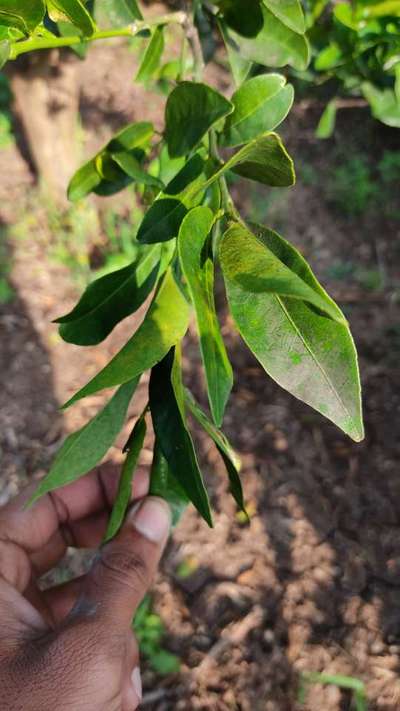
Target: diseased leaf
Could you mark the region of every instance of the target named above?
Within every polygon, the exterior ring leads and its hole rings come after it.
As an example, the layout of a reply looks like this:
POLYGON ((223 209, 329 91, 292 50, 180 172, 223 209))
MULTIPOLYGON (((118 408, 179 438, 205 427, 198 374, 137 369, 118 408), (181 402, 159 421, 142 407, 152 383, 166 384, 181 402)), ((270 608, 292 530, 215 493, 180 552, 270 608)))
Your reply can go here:
POLYGON ((244 146, 227 161, 223 167, 223 171, 231 170, 241 176, 267 185, 279 187, 287 187, 293 185, 295 181, 295 175, 293 162, 286 150, 279 136, 275 133, 268 133, 261 136, 244 146))
POLYGON ((43 0, 16 0, 0 0, 0 25, 18 29, 25 35, 31 34, 42 21, 45 14, 45 5, 43 0))
POLYGON ((304 16, 300 0, 263 0, 264 5, 284 24, 293 31, 300 34, 304 34, 306 30, 304 16))
POLYGON ((98 464, 111 446, 123 425, 129 404, 137 386, 139 378, 135 378, 121 386, 101 411, 83 427, 66 438, 54 461, 48 474, 39 485, 34 494, 30 503, 34 502, 44 494, 74 481, 85 474, 98 464))
POLYGON ((83 346, 98 344, 110 333, 117 323, 136 311, 144 302, 154 287, 159 273, 160 253, 160 246, 156 245, 139 261, 97 279, 88 286, 75 308, 68 314, 55 320, 61 324, 60 335, 65 341, 83 346))
POLYGON ((177 236, 183 219, 189 208, 195 206, 201 201, 200 186, 205 180, 204 172, 206 164, 199 154, 195 154, 184 166, 166 187, 164 192, 151 206, 145 215, 138 231, 137 238, 141 243, 151 243, 167 241, 177 236))
POLYGON ((189 318, 189 307, 170 269, 168 269, 147 313, 140 327, 110 362, 86 385, 73 396, 63 407, 67 407, 78 400, 108 387, 118 385, 138 376, 161 360, 176 343, 181 340, 187 330, 189 318))
POLYGON ((316 130, 316 134, 317 138, 322 139, 326 139, 332 136, 335 128, 336 117, 337 109, 337 104, 335 99, 332 99, 327 105, 324 110, 321 116, 316 130))
POLYGON ((146 432, 146 424, 145 417, 143 414, 137 421, 130 437, 127 454, 122 467, 117 495, 113 505, 111 516, 109 520, 106 534, 105 541, 112 539, 118 532, 123 522, 128 507, 131 500, 132 490, 132 481, 138 461, 140 453, 142 449, 146 432))
POLYGON ((159 496, 166 500, 170 507, 172 514, 172 525, 175 526, 189 503, 189 499, 171 470, 166 459, 163 454, 158 439, 156 439, 154 447, 153 459, 150 477, 150 487, 149 491, 150 495, 159 496))
POLYGON ((185 388, 185 401, 191 412, 195 418, 214 442, 222 458, 225 465, 230 483, 230 491, 239 509, 246 513, 245 505, 241 481, 239 475, 241 464, 240 460, 236 453, 231 446, 226 437, 210 420, 195 400, 191 392, 185 388))
POLYGON ((164 27, 160 25, 155 28, 150 41, 147 47, 138 71, 136 77, 135 81, 140 82, 148 82, 154 75, 159 68, 161 59, 164 49, 164 27))
POLYGON ((92 35, 96 28, 95 24, 90 14, 80 0, 47 0, 47 9, 52 21, 57 22, 61 20, 65 20, 71 22, 84 36, 88 36, 92 35))
POLYGON ((192 151, 211 127, 219 120, 230 113, 233 109, 232 104, 216 91, 207 85, 200 83, 185 81, 179 84, 171 93, 168 98, 166 108, 166 130, 165 134, 170 156, 175 157, 186 155, 192 151))
POLYGON ((221 334, 215 308, 214 293, 214 267, 209 236, 214 220, 214 216, 210 208, 199 206, 190 211, 183 221, 178 235, 178 250, 182 270, 187 282, 190 295, 194 305, 198 327, 202 357, 206 375, 208 395, 213 418, 217 425, 221 424, 225 408, 233 383, 232 370, 221 334))
POLYGON ((212 520, 209 501, 197 460, 192 440, 182 415, 184 405, 180 397, 181 388, 176 385, 176 373, 172 383, 172 375, 174 360, 174 349, 171 349, 164 359, 152 369, 149 388, 150 404, 154 430, 163 454, 168 463, 170 470, 196 508, 210 526, 212 526, 212 520))
POLYGON ((363 437, 359 374, 355 348, 349 329, 344 321, 340 323, 317 311, 312 303, 300 299, 264 289, 264 283, 270 282, 271 276, 264 268, 269 262, 255 261, 252 250, 257 248, 257 255, 263 248, 270 250, 292 270, 294 274, 319 295, 326 294, 318 284, 310 269, 299 253, 275 233, 262 227, 257 227, 257 235, 252 235, 240 225, 234 224, 222 238, 220 246, 220 257, 231 313, 244 340, 270 376, 291 393, 308 404, 331 420, 356 441, 360 441, 363 437), (239 244, 243 247, 239 254, 237 249, 239 244))
POLYGON ((307 68, 310 58, 310 50, 308 42, 305 36, 292 31, 263 5, 262 9, 264 21, 263 27, 256 37, 250 38, 241 37, 238 33, 231 31, 231 37, 243 57, 264 66, 273 67, 282 67, 288 64, 301 72, 307 68))
POLYGON ((275 232, 262 228, 262 232, 256 225, 256 235, 239 223, 233 223, 223 236, 220 247, 221 262, 225 275, 230 281, 240 285, 246 291, 253 294, 270 293, 289 298, 305 301, 339 323, 346 323, 344 316, 333 300, 326 293, 318 282, 300 253, 275 232))
POLYGON ((277 127, 288 114, 293 103, 294 93, 292 85, 287 85, 285 76, 277 74, 263 74, 250 79, 243 84, 233 95, 231 100, 234 106, 234 111, 227 117, 222 136, 222 144, 228 146, 234 146, 242 144, 260 135, 277 127))

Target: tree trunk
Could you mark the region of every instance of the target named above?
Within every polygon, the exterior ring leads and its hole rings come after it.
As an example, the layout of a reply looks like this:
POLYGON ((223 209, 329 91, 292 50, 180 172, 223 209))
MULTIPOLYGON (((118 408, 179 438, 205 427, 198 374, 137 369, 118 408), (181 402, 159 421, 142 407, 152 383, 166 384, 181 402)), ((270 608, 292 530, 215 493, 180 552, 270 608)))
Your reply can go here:
POLYGON ((69 51, 53 50, 49 52, 41 51, 20 60, 11 70, 11 84, 15 99, 15 110, 24 132, 32 162, 37 172, 40 183, 50 197, 58 204, 66 204, 66 188, 71 177, 78 166, 79 156, 79 146, 77 126, 79 103, 79 82, 78 77, 79 59, 69 51))

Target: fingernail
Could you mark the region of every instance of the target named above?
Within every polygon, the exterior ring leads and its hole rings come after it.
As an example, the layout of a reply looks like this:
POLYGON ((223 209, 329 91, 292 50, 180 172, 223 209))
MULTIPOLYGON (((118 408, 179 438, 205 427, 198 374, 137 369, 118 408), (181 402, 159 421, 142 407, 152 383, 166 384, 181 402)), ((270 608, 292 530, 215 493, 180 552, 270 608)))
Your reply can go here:
POLYGON ((142 686, 141 675, 139 667, 135 667, 131 675, 131 681, 134 691, 137 696, 137 697, 140 701, 142 698, 142 686))
POLYGON ((158 543, 164 540, 168 534, 171 522, 171 514, 168 504, 162 499, 155 497, 149 497, 143 501, 139 509, 131 512, 130 518, 135 528, 145 537, 153 542, 158 543))

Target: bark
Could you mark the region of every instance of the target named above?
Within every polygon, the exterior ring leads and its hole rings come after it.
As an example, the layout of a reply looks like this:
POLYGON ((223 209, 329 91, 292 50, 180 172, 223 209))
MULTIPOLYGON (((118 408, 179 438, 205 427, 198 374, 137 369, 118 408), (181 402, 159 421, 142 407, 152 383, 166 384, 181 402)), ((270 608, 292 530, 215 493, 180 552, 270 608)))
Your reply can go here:
POLYGON ((41 184, 53 200, 59 204, 66 203, 66 187, 79 162, 78 120, 79 98, 79 81, 78 76, 80 60, 69 51, 52 50, 36 52, 16 63, 11 72, 11 84, 15 99, 15 110, 25 136, 30 156, 41 184))

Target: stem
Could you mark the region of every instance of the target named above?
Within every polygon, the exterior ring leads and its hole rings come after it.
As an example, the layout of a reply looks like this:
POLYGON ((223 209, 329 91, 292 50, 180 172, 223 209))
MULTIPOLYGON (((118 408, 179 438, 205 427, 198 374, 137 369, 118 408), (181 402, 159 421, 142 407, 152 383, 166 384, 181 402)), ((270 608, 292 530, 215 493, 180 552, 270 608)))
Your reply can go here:
POLYGON ((224 173, 223 175, 224 167, 223 162, 219 154, 215 130, 210 128, 209 135, 209 139, 210 155, 221 167, 212 178, 213 180, 218 179, 219 186, 221 192, 222 206, 228 217, 235 219, 237 221, 241 221, 240 216, 235 206, 229 191, 226 180, 224 173))
POLYGON ((180 56, 180 69, 179 74, 177 78, 178 82, 184 81, 185 77, 185 72, 187 53, 187 44, 188 46, 185 30, 183 26, 182 40, 180 56))
POLYGON ((184 23, 183 23, 186 34, 186 38, 189 44, 192 53, 194 65, 193 70, 193 79, 198 82, 201 81, 205 66, 203 56, 201 44, 197 28, 194 23, 192 14, 187 7, 187 2, 185 2, 186 10, 184 23))
POLYGON ((184 25, 187 16, 182 11, 160 16, 150 20, 137 21, 126 27, 117 29, 107 30, 103 30, 95 32, 89 37, 84 37, 80 35, 63 37, 33 37, 27 40, 20 41, 11 45, 10 59, 15 59, 22 54, 36 50, 57 48, 73 46, 83 41, 88 42, 119 37, 132 37, 145 30, 162 25, 175 23, 184 25))

